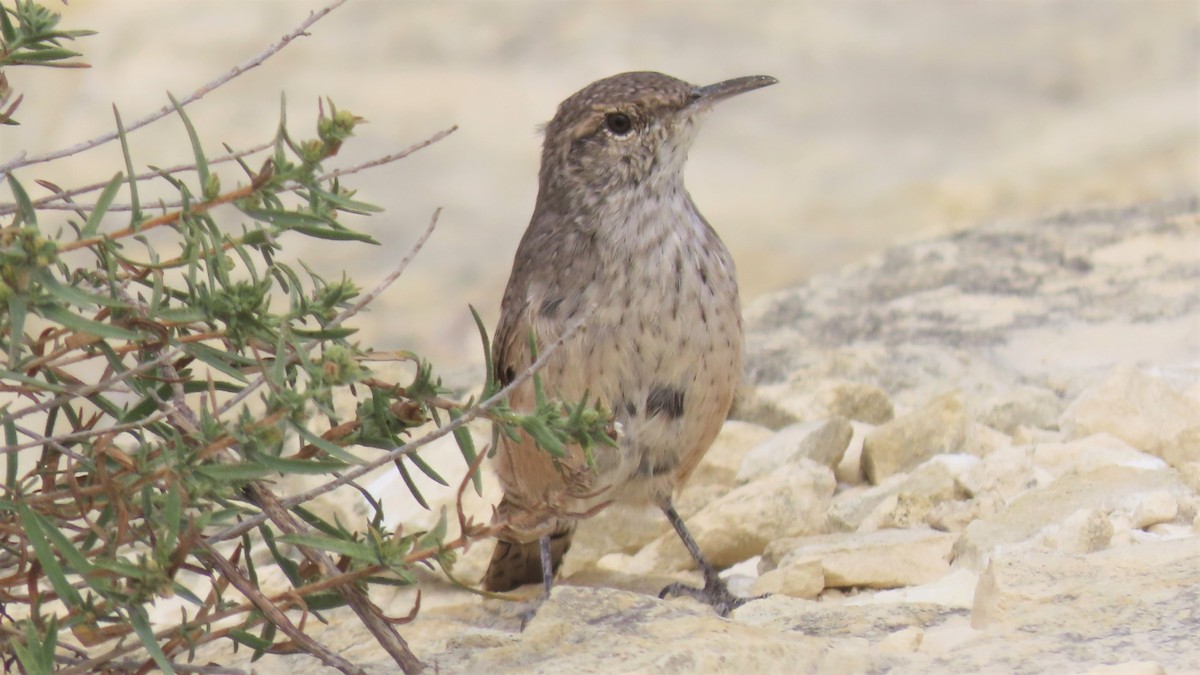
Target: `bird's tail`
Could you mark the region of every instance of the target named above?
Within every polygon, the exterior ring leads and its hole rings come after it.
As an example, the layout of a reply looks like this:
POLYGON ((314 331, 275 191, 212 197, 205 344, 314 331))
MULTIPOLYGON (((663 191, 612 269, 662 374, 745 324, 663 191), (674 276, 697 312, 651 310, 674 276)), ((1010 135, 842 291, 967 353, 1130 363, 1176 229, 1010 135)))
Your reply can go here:
MULTIPOLYGON (((494 550, 491 561, 482 581, 483 588, 489 591, 504 592, 525 584, 543 582, 539 537, 528 541, 521 541, 501 535, 494 550)), ((567 518, 556 518, 547 532, 550 542, 551 566, 555 573, 559 570, 563 557, 569 549, 576 526, 576 520, 567 518)), ((514 506, 506 496, 498 507, 498 513, 502 515, 514 506)))

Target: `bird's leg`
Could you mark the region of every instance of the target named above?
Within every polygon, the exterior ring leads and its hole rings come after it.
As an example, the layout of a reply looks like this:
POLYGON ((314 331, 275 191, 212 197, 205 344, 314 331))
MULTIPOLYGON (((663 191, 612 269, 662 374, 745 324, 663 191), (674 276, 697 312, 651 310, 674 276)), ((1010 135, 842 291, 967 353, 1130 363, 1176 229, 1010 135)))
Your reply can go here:
POLYGON ((678 582, 668 585, 659 594, 660 599, 670 596, 687 595, 710 605, 720 616, 725 617, 734 609, 751 599, 735 597, 720 578, 716 570, 706 559, 668 497, 662 508, 667 518, 677 533, 690 554, 702 571, 705 583, 704 588, 695 588, 678 582))
POLYGON ((551 550, 551 539, 549 533, 539 538, 541 568, 542 568, 544 592, 542 601, 549 597, 552 588, 554 573, 551 550))
POLYGON ((533 606, 521 613, 521 630, 523 631, 530 620, 534 617, 541 606, 550 596, 553 584, 554 573, 551 550, 551 536, 547 534, 539 538, 540 560, 543 578, 543 594, 535 600, 533 606))

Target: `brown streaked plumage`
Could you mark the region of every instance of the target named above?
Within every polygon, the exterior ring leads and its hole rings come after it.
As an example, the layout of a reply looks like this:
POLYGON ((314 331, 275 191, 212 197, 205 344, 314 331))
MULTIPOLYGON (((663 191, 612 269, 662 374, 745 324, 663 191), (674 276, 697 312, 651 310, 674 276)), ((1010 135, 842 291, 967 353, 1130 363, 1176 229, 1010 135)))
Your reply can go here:
MULTIPOLYGON (((738 605, 700 553, 672 505, 672 497, 708 449, 728 413, 742 365, 742 327, 734 264, 723 243, 697 210, 683 184, 683 168, 702 114, 721 99, 775 83, 773 78, 755 75, 701 88, 659 73, 634 71, 597 81, 565 100, 546 128, 537 200, 533 216, 516 254, 492 348, 501 382, 505 383, 530 365, 529 334, 542 345, 555 341, 574 320, 591 310, 585 326, 558 351, 539 376, 549 394, 577 402, 585 393, 609 406, 619 424, 618 448, 596 448, 593 470, 576 447, 558 466, 525 435, 517 443, 502 438, 495 465, 505 491, 496 519, 504 528, 483 583, 489 590, 504 590, 541 579, 547 587, 569 545, 578 518, 616 500, 650 501, 662 508, 706 575, 704 591, 673 585, 663 593, 688 593, 709 601, 722 615, 738 605)), ((534 407, 531 384, 513 392, 509 404, 522 411, 534 407)))

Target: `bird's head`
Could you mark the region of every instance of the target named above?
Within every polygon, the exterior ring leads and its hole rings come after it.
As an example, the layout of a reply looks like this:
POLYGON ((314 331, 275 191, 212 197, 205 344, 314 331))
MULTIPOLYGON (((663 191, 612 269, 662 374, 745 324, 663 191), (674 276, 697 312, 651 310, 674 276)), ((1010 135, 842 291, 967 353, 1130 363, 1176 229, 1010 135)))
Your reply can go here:
POLYGON ((657 72, 628 72, 594 82, 563 101, 552 121, 546 125, 540 180, 542 193, 570 194, 572 199, 600 199, 602 195, 640 187, 656 190, 682 183, 683 168, 702 115, 716 103, 736 95, 776 83, 777 79, 767 76, 742 77, 700 87, 657 72))

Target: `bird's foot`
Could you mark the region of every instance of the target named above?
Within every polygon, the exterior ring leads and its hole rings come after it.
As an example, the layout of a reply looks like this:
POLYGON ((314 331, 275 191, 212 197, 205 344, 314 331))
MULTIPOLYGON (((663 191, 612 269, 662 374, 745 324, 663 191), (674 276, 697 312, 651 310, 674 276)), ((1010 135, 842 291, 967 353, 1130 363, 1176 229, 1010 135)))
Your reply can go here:
POLYGON ((678 582, 670 584, 661 590, 658 597, 663 598, 682 596, 688 596, 711 606, 719 616, 726 617, 735 609, 750 601, 759 599, 764 596, 745 598, 736 596, 730 592, 726 584, 718 577, 714 576, 707 578, 704 588, 697 588, 678 582))
POLYGON ((533 605, 521 611, 518 615, 520 621, 519 632, 523 633, 529 623, 536 615, 538 611, 544 603, 546 596, 541 596, 531 604, 533 605))

